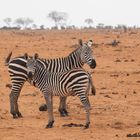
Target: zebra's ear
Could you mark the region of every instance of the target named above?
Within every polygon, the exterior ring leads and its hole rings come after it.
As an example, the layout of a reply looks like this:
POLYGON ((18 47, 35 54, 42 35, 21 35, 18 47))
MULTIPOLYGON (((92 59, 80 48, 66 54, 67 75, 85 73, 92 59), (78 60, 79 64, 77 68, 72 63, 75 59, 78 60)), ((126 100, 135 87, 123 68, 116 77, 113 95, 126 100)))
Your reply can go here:
POLYGON ((79 45, 82 46, 83 46, 83 42, 82 39, 79 39, 79 45))
POLYGON ((35 60, 38 59, 39 56, 38 53, 35 53, 34 58, 35 60))
POLYGON ((26 52, 24 55, 25 60, 26 59, 27 60, 29 56, 28 55, 26 52))
POLYGON ((87 43, 87 44, 90 48, 93 44, 93 41, 91 40, 90 39, 87 43))

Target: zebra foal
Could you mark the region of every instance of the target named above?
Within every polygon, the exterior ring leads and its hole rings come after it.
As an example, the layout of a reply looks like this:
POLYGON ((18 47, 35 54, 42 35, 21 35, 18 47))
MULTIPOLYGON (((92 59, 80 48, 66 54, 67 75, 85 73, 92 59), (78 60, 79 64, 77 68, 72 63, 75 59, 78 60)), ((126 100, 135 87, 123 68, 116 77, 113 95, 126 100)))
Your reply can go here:
MULTIPOLYGON (((70 70, 76 68, 82 68, 84 64, 88 64, 92 69, 96 67, 96 62, 93 56, 92 45, 93 44, 92 40, 87 41, 89 42, 83 43, 81 39, 79 42, 79 47, 68 55, 68 56, 62 58, 50 59, 41 59, 43 60, 48 64, 47 69, 48 71, 53 72, 62 72, 70 70)), ((23 117, 18 107, 18 98, 20 94, 20 92, 24 84, 28 79, 27 72, 27 65, 26 67, 27 61, 24 56, 20 56, 12 59, 11 58, 12 53, 10 53, 6 59, 6 61, 5 63, 8 67, 8 69, 10 76, 12 84, 12 87, 10 95, 10 112, 13 116, 13 118, 23 117)), ((67 110, 66 109, 66 97, 60 97, 60 101, 59 110, 61 116, 67 116, 68 114, 67 110)))
POLYGON ((48 123, 46 126, 46 128, 52 128, 53 126, 54 121, 53 110, 53 96, 55 96, 66 97, 71 95, 75 95, 79 97, 85 109, 86 113, 86 122, 84 126, 84 128, 88 128, 90 124, 90 105, 88 97, 88 93, 91 85, 91 76, 84 70, 79 68, 70 70, 65 72, 54 73, 47 71, 45 66, 47 66, 47 63, 38 59, 35 57, 31 58, 27 56, 27 73, 28 77, 34 85, 40 89, 44 95, 48 109, 48 123))

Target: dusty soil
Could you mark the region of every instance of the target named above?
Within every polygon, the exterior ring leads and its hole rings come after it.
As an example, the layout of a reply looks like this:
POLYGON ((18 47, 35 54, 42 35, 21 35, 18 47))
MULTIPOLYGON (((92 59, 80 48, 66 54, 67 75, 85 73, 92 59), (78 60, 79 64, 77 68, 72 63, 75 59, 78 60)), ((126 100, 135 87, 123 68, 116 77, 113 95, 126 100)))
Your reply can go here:
MULTIPOLYGON (((137 30, 124 33, 122 31, 88 30, 46 31, 39 30, 35 31, 7 31, 1 30, 0 33, 0 140, 45 140, 43 139, 52 140, 94 140, 119 140, 134 139, 127 137, 136 133, 140 133, 140 31, 137 30), (97 62, 97 66, 95 70, 91 70, 87 65, 85 69, 94 74, 92 74, 97 93, 96 96, 90 96, 90 100, 92 108, 91 113, 91 125, 89 129, 85 130, 79 127, 64 127, 61 125, 72 123, 81 124, 85 124, 85 113, 78 97, 69 97, 67 103, 69 113, 69 117, 60 117, 58 110, 59 101, 58 97, 54 97, 54 111, 55 121, 53 129, 45 129, 45 125, 47 124, 47 112, 39 112, 38 108, 44 101, 43 95, 37 88, 33 87, 28 83, 25 84, 21 92, 19 99, 19 104, 20 110, 24 117, 20 119, 13 119, 9 111, 9 97, 10 89, 5 86, 10 83, 10 79, 7 68, 4 64, 4 61, 10 51, 13 51, 13 57, 22 55, 26 52, 31 55, 37 52, 41 55, 39 57, 50 58, 62 57, 66 56, 76 48, 73 44, 77 44, 79 37, 86 41, 89 39, 93 39, 95 44, 93 48, 95 57, 97 62), (110 43, 115 39, 121 42, 116 46, 111 46, 110 43)), ((136 138, 140 140, 140 137, 136 138)))

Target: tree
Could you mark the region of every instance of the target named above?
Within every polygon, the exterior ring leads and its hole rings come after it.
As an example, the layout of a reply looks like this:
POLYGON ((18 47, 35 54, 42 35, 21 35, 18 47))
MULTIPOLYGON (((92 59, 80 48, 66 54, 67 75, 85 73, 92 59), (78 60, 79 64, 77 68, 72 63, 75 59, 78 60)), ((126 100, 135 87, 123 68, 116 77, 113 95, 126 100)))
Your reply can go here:
POLYGON ((24 21, 24 25, 26 29, 31 23, 32 25, 33 21, 33 20, 29 18, 25 18, 24 21))
POLYGON ((67 17, 68 17, 67 13, 63 12, 61 12, 53 11, 49 13, 47 17, 48 17, 52 20, 54 21, 56 27, 58 28, 60 26, 66 25, 67 17))
POLYGON ((91 18, 87 18, 87 20, 86 18, 84 22, 87 24, 88 24, 89 27, 92 27, 93 23, 93 20, 91 18))
POLYGON ((36 24, 32 24, 32 28, 35 29, 37 29, 37 25, 36 24))
POLYGON ((12 19, 10 18, 6 18, 3 20, 8 26, 9 28, 11 25, 12 19))
POLYGON ((41 30, 45 29, 44 25, 40 25, 40 29, 43 29, 41 30))
POLYGON ((24 24, 24 22, 22 18, 17 18, 14 23, 17 24, 18 27, 22 27, 24 24))
POLYGON ((96 27, 98 29, 103 29, 104 28, 104 24, 103 23, 99 23, 96 27))
POLYGON ((125 32, 127 32, 127 28, 128 29, 126 25, 119 24, 116 28, 116 29, 120 29, 124 31, 125 32))
POLYGON ((109 25, 104 26, 105 29, 113 29, 113 26, 109 25))
POLYGON ((15 24, 18 24, 16 25, 23 28, 27 28, 32 22, 33 24, 33 20, 29 18, 18 18, 15 20, 15 24))

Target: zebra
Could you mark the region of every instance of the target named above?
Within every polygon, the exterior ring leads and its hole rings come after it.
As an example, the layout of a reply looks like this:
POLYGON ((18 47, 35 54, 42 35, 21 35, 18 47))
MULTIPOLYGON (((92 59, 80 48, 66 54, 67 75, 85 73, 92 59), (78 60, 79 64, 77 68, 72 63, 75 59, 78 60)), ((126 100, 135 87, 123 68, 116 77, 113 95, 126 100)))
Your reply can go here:
MULTIPOLYGON (((91 47, 93 43, 92 39, 85 43, 84 44, 82 40, 79 40, 79 47, 67 56, 63 58, 49 59, 44 59, 48 65, 47 70, 51 72, 62 72, 67 71, 74 68, 82 68, 85 63, 87 63, 92 69, 96 67, 96 62, 93 56, 93 52, 91 47)), ((12 51, 8 56, 5 61, 6 66, 8 66, 8 70, 10 75, 12 86, 10 96, 9 94, 10 100, 10 112, 13 116, 13 118, 18 118, 22 117, 22 115, 18 107, 18 98, 20 94, 22 88, 24 84, 28 79, 27 72, 27 67, 26 65, 27 61, 24 56, 21 56, 11 59, 12 53, 12 51)), ((66 97, 60 97, 60 101, 59 110, 61 116, 67 116, 68 114, 67 110, 66 109, 66 97)), ((92 91, 95 92, 95 91, 96 90, 92 91)))
POLYGON ((85 130, 87 128, 89 128, 90 122, 90 104, 88 96, 89 88, 90 90, 91 81, 91 77, 88 72, 81 68, 77 68, 63 72, 48 72, 46 68, 48 65, 45 61, 37 59, 36 57, 31 58, 27 56, 26 55, 27 61, 27 73, 28 77, 36 87, 38 87, 40 90, 44 95, 48 109, 48 123, 46 126, 46 128, 52 128, 53 126, 54 121, 53 112, 53 96, 57 96, 66 97, 72 95, 74 96, 75 95, 79 97, 83 105, 86 112, 86 122, 84 126, 85 130))

